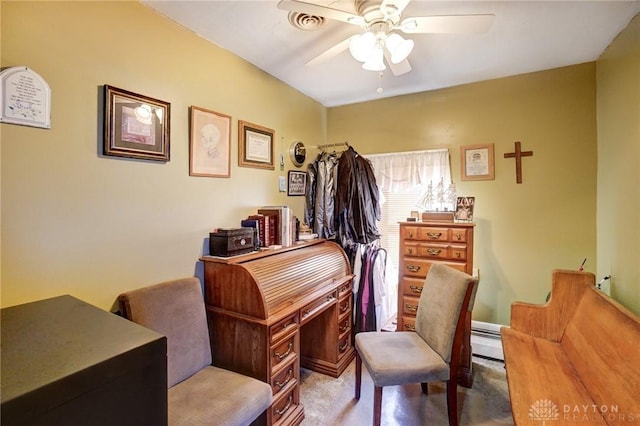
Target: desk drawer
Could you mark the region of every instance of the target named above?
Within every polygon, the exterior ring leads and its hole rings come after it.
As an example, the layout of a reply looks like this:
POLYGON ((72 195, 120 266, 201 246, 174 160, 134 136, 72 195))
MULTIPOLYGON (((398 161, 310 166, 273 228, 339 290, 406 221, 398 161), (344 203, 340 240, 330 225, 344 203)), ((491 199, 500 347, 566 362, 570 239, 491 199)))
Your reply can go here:
POLYGON ((351 334, 347 334, 341 338, 338 343, 338 358, 342 357, 348 353, 348 350, 351 346, 351 334))
POLYGON ((273 344, 277 342, 286 336, 290 333, 298 329, 298 317, 297 313, 294 313, 281 320, 270 327, 270 343, 273 344))
POLYGON ((292 335, 280 343, 271 347, 270 352, 270 363, 272 372, 284 368, 286 364, 297 357, 298 345, 297 343, 298 333, 292 335))
POLYGON ((339 301, 338 306, 338 316, 340 322, 345 316, 350 317, 351 310, 352 306, 352 297, 350 294, 349 297, 339 301))
POLYGON ((339 321, 338 330, 339 336, 341 337, 346 333, 348 333, 351 329, 351 324, 352 322, 351 317, 350 315, 339 321))
POLYGON ((296 360, 292 359, 281 371, 273 376, 270 383, 272 388, 272 392, 274 396, 274 400, 278 398, 280 393, 287 390, 290 386, 295 386, 299 379, 299 370, 296 366, 296 360))
POLYGON ((338 288, 338 299, 342 299, 352 294, 352 282, 351 280, 346 283, 342 285, 338 288))
POLYGON ((316 300, 303 307, 300 311, 301 319, 301 324, 303 324, 310 320, 328 308, 332 305, 336 303, 337 290, 320 297, 316 300))
POLYGON ((278 425, 288 424, 291 420, 286 418, 295 411, 299 404, 299 398, 298 387, 296 386, 287 391, 278 399, 274 401, 274 402, 268 410, 268 414, 271 419, 270 425, 278 425))

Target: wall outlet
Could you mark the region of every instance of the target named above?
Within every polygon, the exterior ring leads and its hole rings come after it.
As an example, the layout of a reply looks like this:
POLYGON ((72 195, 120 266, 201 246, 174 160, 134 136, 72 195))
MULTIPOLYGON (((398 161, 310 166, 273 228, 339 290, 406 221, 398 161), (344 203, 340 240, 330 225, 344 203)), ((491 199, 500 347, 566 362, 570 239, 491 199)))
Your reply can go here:
POLYGON ((285 176, 280 176, 278 177, 279 181, 279 192, 286 192, 286 180, 285 176))
POLYGON ((479 269, 477 268, 472 268, 472 275, 474 278, 479 279, 479 269))

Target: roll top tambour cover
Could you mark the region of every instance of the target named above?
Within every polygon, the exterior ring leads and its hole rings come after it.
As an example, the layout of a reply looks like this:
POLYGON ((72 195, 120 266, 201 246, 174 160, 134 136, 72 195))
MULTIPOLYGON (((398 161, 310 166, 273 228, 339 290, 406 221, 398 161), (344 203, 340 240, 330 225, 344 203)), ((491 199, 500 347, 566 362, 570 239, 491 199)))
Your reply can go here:
POLYGON ((206 300, 208 305, 261 319, 268 319, 281 310, 302 301, 309 295, 322 292, 324 288, 338 280, 347 279, 351 272, 347 257, 339 244, 327 241, 322 241, 317 243, 271 253, 266 251, 259 256, 238 256, 237 260, 223 263, 205 262, 205 272, 207 285, 206 300))

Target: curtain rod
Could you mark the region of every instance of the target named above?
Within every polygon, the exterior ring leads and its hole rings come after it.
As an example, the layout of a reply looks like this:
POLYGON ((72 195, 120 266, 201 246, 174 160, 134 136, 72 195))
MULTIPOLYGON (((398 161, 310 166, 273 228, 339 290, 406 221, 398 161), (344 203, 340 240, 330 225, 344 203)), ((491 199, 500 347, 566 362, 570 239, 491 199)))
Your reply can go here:
POLYGON ((413 151, 401 151, 384 153, 364 154, 363 155, 368 157, 371 156, 395 155, 408 154, 415 154, 429 152, 441 152, 448 151, 448 148, 442 148, 438 149, 421 150, 413 151))
POLYGON ((328 144, 318 145, 314 147, 318 149, 323 149, 333 147, 345 146, 348 147, 350 146, 347 140, 346 142, 328 144))

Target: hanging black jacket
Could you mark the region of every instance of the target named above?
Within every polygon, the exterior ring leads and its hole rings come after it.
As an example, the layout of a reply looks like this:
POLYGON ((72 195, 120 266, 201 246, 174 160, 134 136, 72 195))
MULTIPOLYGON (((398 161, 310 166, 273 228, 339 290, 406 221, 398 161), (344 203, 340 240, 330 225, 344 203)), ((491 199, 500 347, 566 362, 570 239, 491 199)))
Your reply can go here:
POLYGON ((338 166, 335 209, 337 222, 336 229, 344 247, 354 243, 367 244, 380 238, 376 223, 381 217, 378 188, 371 164, 368 160, 358 154, 353 148, 349 147, 341 156, 338 166))

